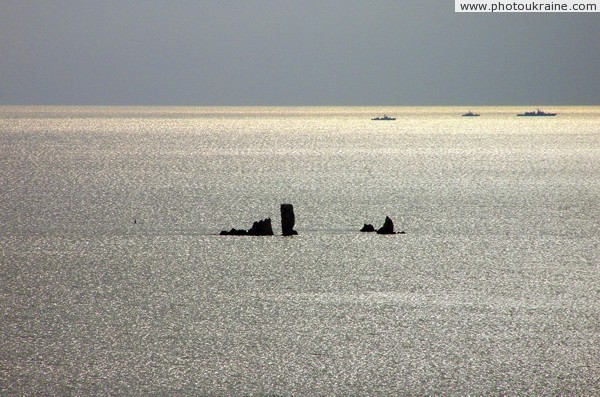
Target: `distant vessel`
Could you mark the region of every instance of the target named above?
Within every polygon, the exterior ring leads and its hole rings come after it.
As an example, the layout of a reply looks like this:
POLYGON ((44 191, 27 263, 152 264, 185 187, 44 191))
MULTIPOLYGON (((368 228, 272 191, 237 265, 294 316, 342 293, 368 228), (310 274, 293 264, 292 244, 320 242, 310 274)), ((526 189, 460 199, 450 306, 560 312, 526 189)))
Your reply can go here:
POLYGON ((537 111, 527 112, 519 114, 516 115, 518 116, 555 116, 558 114, 556 113, 547 113, 543 111, 538 109, 537 111))
POLYGON ((378 121, 389 121, 396 120, 396 118, 390 117, 384 114, 382 117, 376 117, 371 119, 371 120, 378 121))
POLYGON ((480 116, 480 114, 472 113, 474 112, 470 111, 466 113, 461 116, 473 117, 480 116))

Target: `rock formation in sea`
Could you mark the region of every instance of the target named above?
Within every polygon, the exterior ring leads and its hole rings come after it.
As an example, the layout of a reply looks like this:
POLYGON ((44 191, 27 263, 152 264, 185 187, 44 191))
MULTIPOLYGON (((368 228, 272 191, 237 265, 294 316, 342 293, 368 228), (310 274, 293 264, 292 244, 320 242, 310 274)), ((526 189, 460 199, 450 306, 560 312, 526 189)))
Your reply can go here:
POLYGON ((282 231, 283 236, 297 235, 298 234, 293 228, 295 224, 295 217, 293 208, 293 204, 281 204, 281 209, 282 231))
POLYGON ((242 229, 237 229, 233 228, 229 231, 224 230, 220 232, 220 235, 232 235, 237 236, 242 235, 246 235, 248 234, 246 230, 242 229))
POLYGON ((243 229, 237 229, 233 228, 229 231, 221 231, 219 235, 226 235, 241 236, 245 235, 258 236, 263 236, 274 235, 270 218, 265 218, 267 219, 257 221, 253 223, 252 227, 247 231, 243 229))
POLYGON ((249 235, 259 236, 274 235, 272 228, 271 220, 270 218, 266 218, 266 219, 254 222, 252 227, 248 232, 249 235))
POLYGON ((376 230, 372 224, 364 224, 363 228, 360 229, 361 232, 375 232, 376 230))
POLYGON ((387 216, 386 217, 383 226, 377 230, 377 234, 395 234, 394 231, 394 225, 392 220, 387 216))

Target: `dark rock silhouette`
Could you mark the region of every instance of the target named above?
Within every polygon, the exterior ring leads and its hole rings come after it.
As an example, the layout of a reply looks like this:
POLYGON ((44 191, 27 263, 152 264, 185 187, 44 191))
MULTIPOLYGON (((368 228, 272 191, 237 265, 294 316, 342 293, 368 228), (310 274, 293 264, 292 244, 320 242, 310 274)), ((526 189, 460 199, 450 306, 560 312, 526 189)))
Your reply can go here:
POLYGON ((298 234, 293 228, 295 224, 295 217, 292 204, 281 204, 281 209, 282 231, 283 236, 297 235, 298 234))
POLYGON ((220 235, 232 235, 237 236, 242 235, 246 235, 248 234, 246 230, 242 229, 237 229, 233 228, 229 231, 225 231, 225 230, 220 232, 220 235))
POLYGON ((266 218, 266 219, 254 222, 251 228, 247 231, 243 229, 237 229, 233 228, 229 231, 221 231, 219 235, 223 235, 242 236, 246 235, 257 236, 265 236, 274 234, 272 229, 271 218, 266 218))
POLYGON ((359 230, 362 232, 375 232, 376 230, 372 224, 364 224, 363 228, 359 230))
POLYGON ((274 235, 272 228, 271 220, 270 218, 266 218, 266 219, 255 222, 253 224, 252 228, 248 231, 248 235, 260 236, 273 235, 274 235))
POLYGON ((377 230, 377 234, 395 234, 394 231, 394 225, 392 220, 387 216, 386 217, 383 226, 377 230))

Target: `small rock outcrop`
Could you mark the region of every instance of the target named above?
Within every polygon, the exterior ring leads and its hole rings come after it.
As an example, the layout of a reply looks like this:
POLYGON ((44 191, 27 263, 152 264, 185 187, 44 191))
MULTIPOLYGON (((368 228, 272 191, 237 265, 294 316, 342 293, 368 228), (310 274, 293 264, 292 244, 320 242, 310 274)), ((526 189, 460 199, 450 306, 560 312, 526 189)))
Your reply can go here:
POLYGON ((395 234, 393 221, 387 216, 386 217, 383 226, 377 230, 377 234, 395 234))
POLYGON ((394 229, 394 225, 392 220, 387 215, 384 222, 384 223, 382 227, 376 230, 372 224, 364 224, 362 228, 359 230, 362 232, 375 232, 378 234, 405 234, 404 230, 400 232, 395 232, 394 229))
POLYGON ((232 235, 237 236, 242 235, 246 235, 248 234, 246 230, 242 229, 237 229, 233 228, 229 231, 226 231, 224 230, 220 232, 220 235, 232 235))
POLYGON ((254 222, 252 228, 248 232, 249 235, 260 236, 274 235, 272 228, 271 219, 267 217, 266 219, 254 222))
POLYGON ((298 234, 293 228, 295 224, 295 217, 293 208, 293 204, 281 204, 281 210, 282 232, 284 236, 296 235, 298 234))
POLYGON ((237 229, 233 228, 229 231, 221 231, 219 235, 223 235, 242 236, 246 235, 257 236, 263 236, 274 235, 270 218, 265 218, 267 219, 257 221, 253 223, 252 227, 247 231, 243 229, 237 229))
POLYGON ((364 226, 359 230, 362 232, 375 232, 376 230, 372 224, 364 224, 364 226))

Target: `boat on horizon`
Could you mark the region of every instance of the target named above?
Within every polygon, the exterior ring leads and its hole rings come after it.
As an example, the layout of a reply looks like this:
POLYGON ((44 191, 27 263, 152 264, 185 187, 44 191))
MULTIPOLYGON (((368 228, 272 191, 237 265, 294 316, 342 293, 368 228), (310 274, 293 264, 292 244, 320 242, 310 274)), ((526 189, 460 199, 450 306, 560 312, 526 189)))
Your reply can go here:
POLYGON ((537 111, 527 112, 519 114, 516 115, 518 116, 555 116, 558 114, 556 113, 547 113, 539 109, 537 111))
POLYGON ((480 116, 480 114, 472 113, 474 112, 470 111, 462 115, 463 116, 469 117, 473 117, 480 116))
POLYGON ((376 121, 392 121, 397 119, 393 117, 390 117, 384 114, 382 117, 376 117, 371 119, 371 120, 376 121))

